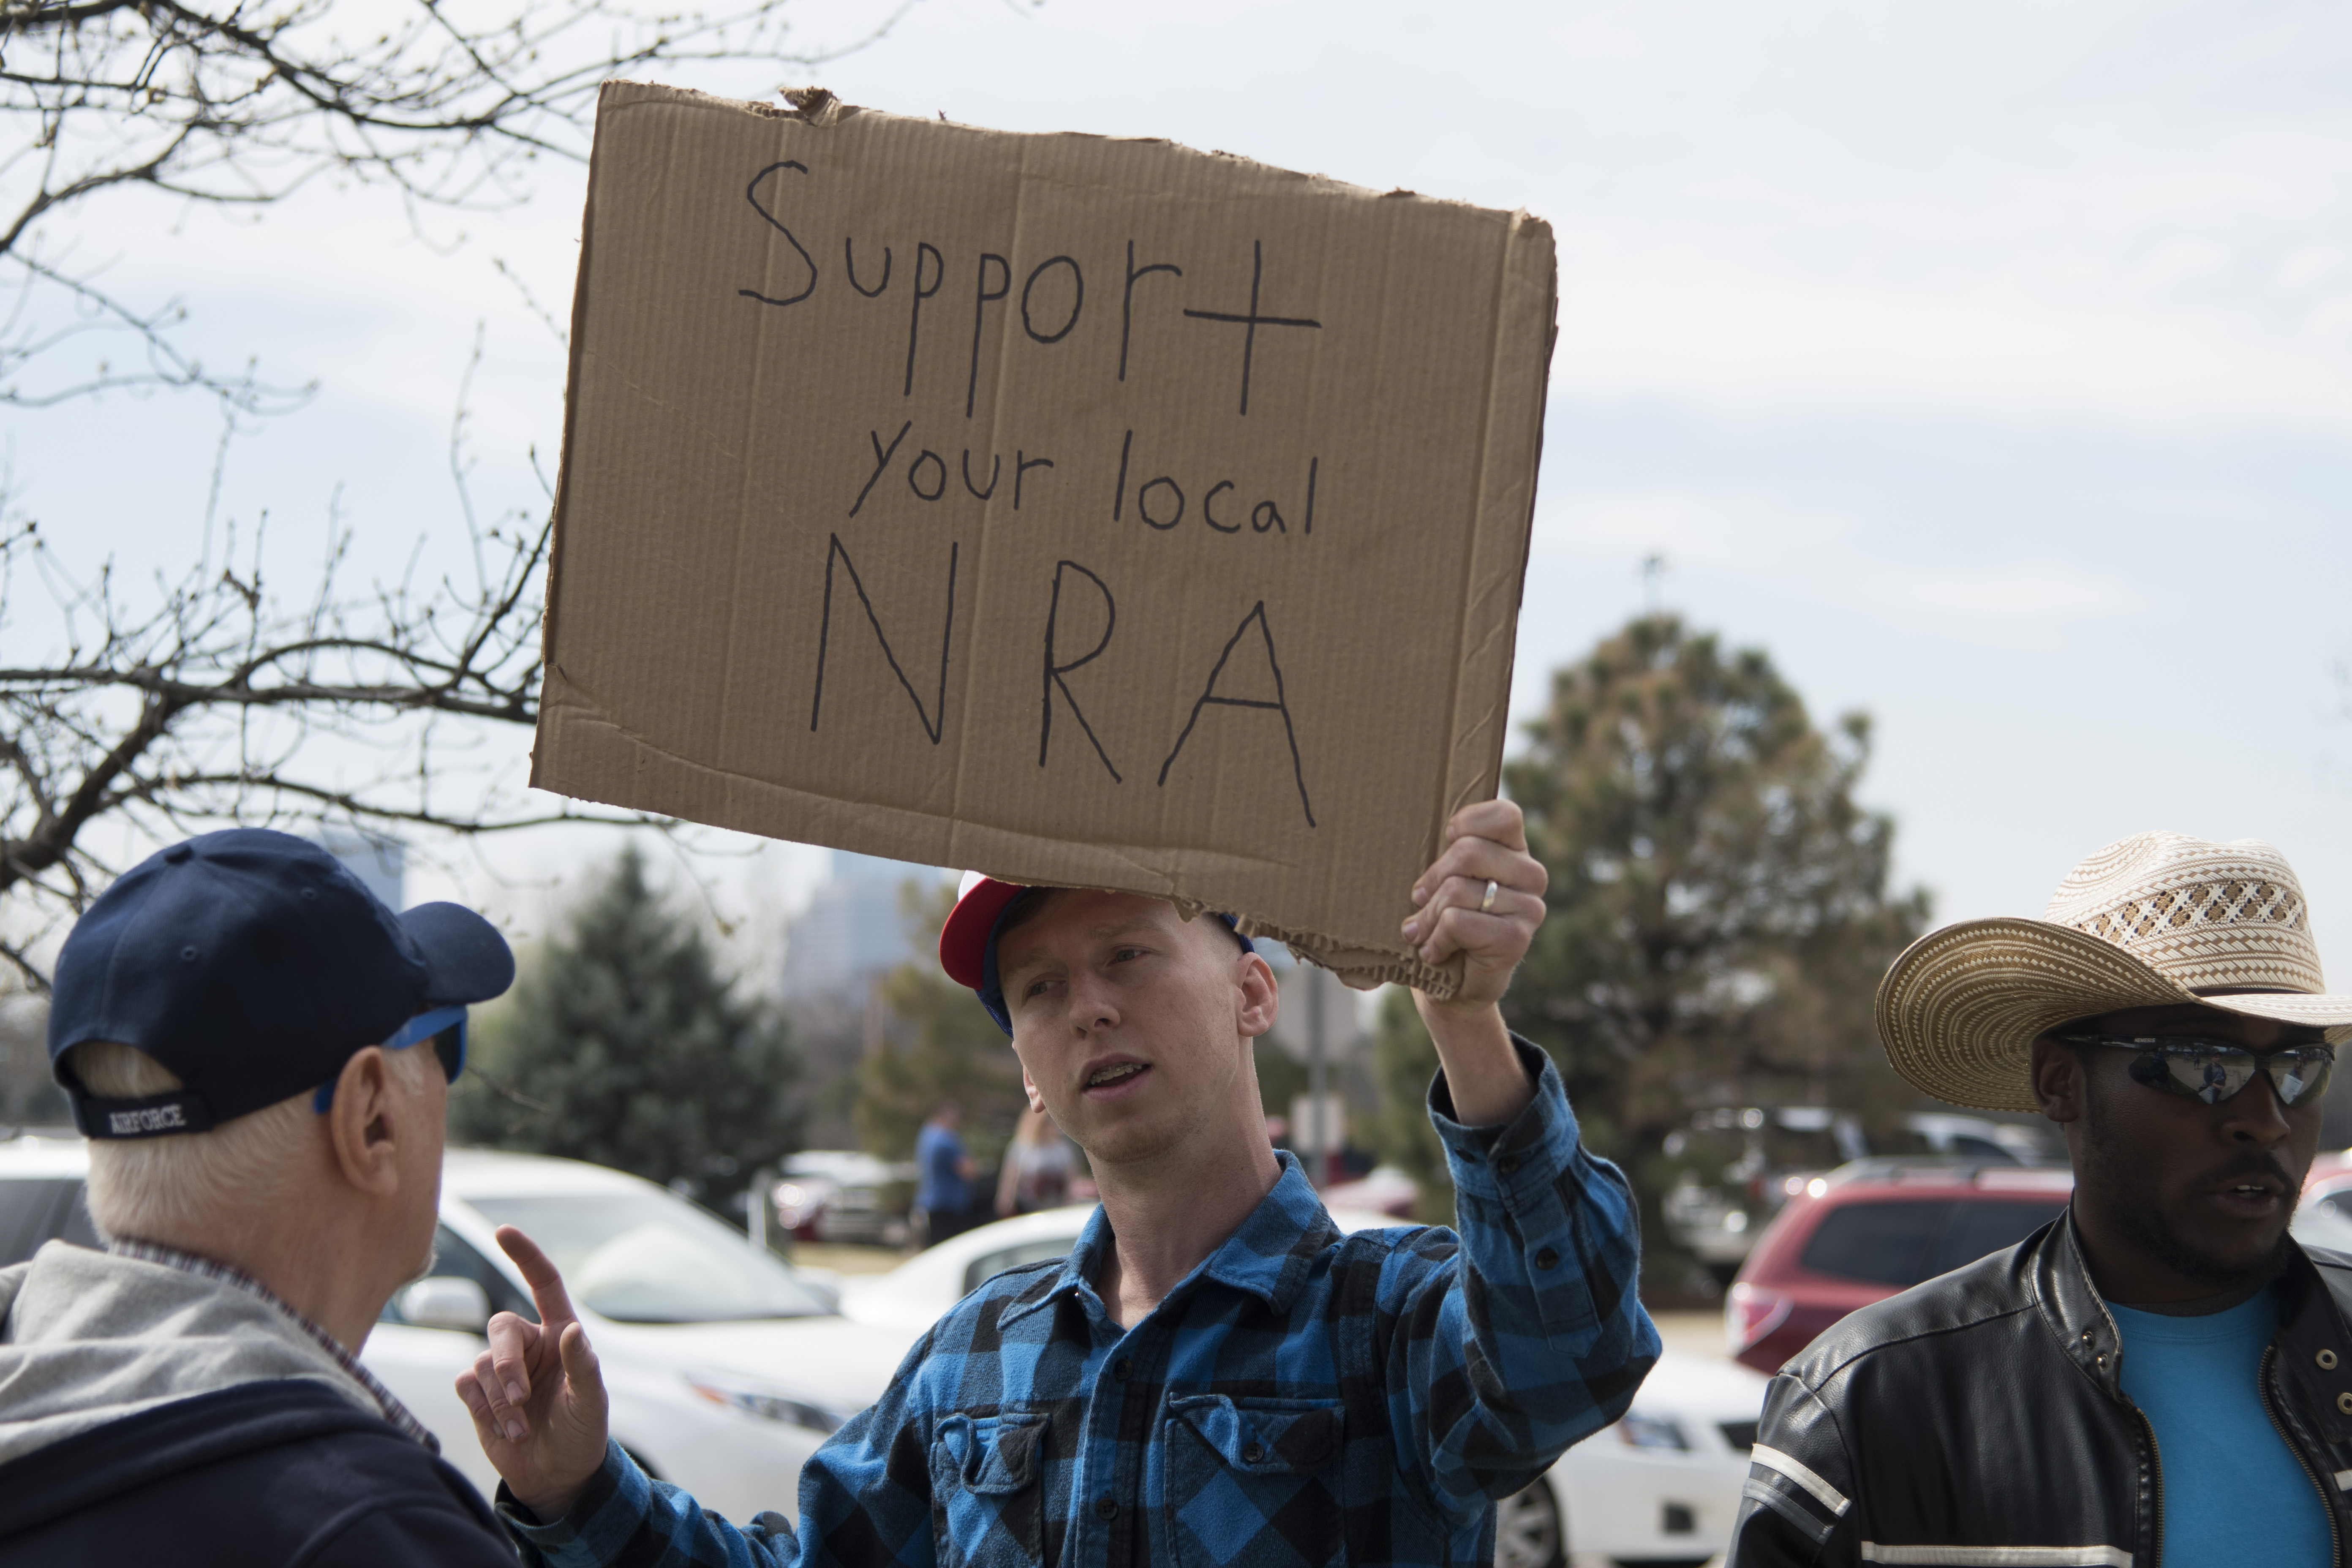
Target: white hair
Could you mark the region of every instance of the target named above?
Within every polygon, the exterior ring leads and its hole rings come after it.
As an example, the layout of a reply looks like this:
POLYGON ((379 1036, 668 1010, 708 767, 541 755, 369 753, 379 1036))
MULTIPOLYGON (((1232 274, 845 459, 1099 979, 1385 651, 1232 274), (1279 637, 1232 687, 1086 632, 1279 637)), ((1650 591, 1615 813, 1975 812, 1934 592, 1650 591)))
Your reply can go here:
MULTIPOLYGON (((172 1242, 201 1236, 238 1216, 266 1215, 295 1202, 315 1164, 323 1129, 311 1103, 315 1089, 309 1089, 204 1131, 134 1140, 90 1140, 87 1200, 95 1226, 105 1236, 172 1242)), ((184 1088, 183 1080, 146 1053, 118 1043, 91 1041, 74 1046, 66 1055, 68 1068, 89 1093, 100 1098, 137 1100, 184 1088)), ((440 1070, 433 1050, 413 1048, 387 1053, 390 1071, 405 1090, 423 1091, 425 1072, 440 1070)))

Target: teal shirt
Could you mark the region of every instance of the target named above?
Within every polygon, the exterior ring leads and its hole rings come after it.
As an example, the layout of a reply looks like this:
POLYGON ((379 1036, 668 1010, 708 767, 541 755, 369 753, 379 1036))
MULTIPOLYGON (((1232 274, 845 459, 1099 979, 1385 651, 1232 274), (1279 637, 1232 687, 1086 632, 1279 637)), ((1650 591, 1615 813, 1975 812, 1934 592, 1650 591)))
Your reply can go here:
POLYGON ((2147 1416, 2157 1436, 2161 1482, 2161 1568, 2236 1568, 2257 1561, 2269 1568, 2325 1568, 2333 1562, 2330 1523, 2315 1483, 2266 1413, 2259 1387, 2261 1363, 2278 1325, 2275 1292, 2267 1289, 2241 1305, 2207 1316, 2179 1317, 2109 1305, 2124 1343, 2120 1370, 2123 1389, 2147 1416))

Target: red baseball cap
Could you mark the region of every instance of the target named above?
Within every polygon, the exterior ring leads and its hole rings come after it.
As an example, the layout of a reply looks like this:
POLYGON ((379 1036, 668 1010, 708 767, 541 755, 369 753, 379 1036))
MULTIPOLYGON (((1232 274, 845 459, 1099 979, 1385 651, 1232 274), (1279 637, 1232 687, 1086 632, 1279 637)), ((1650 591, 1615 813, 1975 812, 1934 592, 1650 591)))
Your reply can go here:
POLYGON ((983 988, 986 954, 999 918, 1013 901, 1028 889, 1024 887, 993 879, 976 871, 967 871, 961 881, 957 904, 942 926, 939 952, 942 968, 954 982, 976 992, 983 988))
MULTIPOLYGON (((1013 1033, 992 958, 997 931, 1010 909, 1030 889, 968 870, 961 882, 957 903, 943 924, 940 942, 941 969, 956 983, 974 991, 984 1008, 1008 1037, 1013 1033)), ((1253 941, 1239 931, 1233 915, 1219 915, 1244 951, 1256 952, 1253 941)))

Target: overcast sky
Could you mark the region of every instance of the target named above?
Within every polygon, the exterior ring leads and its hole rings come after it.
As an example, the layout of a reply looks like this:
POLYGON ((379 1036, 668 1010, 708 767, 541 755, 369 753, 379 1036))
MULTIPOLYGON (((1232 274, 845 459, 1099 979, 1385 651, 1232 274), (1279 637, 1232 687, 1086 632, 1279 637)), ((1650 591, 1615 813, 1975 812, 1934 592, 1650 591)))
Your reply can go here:
MULTIPOLYGON (((1938 920, 2038 911, 2063 869, 2098 845, 2147 826, 2275 841, 2303 872, 2336 983, 2352 984, 2352 730, 2336 668, 2352 651, 2341 606, 2352 567, 2352 11, 2316 5, 1615 5, 923 0, 877 45, 808 75, 857 103, 1009 129, 1162 136, 1357 182, 1532 210, 1557 230, 1562 315, 1514 701, 1524 715, 1553 668, 1643 606, 1643 559, 1664 556, 1660 602, 1736 643, 1767 648, 1822 717, 1864 708, 1878 723, 1865 799, 1897 818, 1901 878, 1932 889, 1938 920)), ((420 530, 448 536, 448 419, 478 326, 485 344, 472 431, 484 500, 544 509, 523 453, 534 442, 551 472, 564 354, 524 296, 562 318, 571 293, 583 172, 555 165, 520 212, 428 216, 420 237, 387 200, 321 192, 256 223, 131 198, 83 233, 125 293, 185 298, 215 360, 258 354, 265 374, 322 384, 315 402, 236 451, 222 509, 248 523, 266 506, 289 574, 314 558, 331 496, 362 531, 362 569, 394 570, 420 530)), ((210 434, 182 409, 118 405, 6 416, 15 500, 76 551, 166 562, 193 552, 210 434)), ((814 853, 772 849, 713 873, 719 906, 763 942, 822 865, 814 853)), ((575 844, 497 850, 510 889, 471 868, 454 886, 535 926, 575 844)), ((803 10, 810 46, 853 37, 887 8, 827 2, 803 10)), ((670 79, 741 96, 773 92, 774 72, 670 79)))

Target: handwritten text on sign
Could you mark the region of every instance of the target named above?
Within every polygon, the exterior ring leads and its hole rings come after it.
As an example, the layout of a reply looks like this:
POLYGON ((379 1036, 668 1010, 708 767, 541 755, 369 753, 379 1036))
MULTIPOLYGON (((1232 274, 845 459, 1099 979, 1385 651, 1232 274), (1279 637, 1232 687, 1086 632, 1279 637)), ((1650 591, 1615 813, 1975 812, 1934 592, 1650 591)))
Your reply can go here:
MULTIPOLYGON (((1015 300, 1013 258, 979 250, 971 268, 969 356, 957 321, 940 322, 940 297, 951 269, 949 254, 927 240, 915 241, 913 268, 900 272, 898 251, 885 243, 870 285, 859 277, 856 236, 844 235, 837 284, 865 300, 885 300, 898 276, 907 320, 901 397, 912 398, 924 356, 928 307, 933 361, 946 349, 964 363, 964 418, 971 419, 977 407, 983 347, 1013 310, 1028 341, 1049 347, 1071 341, 1086 314, 1087 267, 1077 257, 1057 253, 1028 268, 1015 300)), ((1288 535, 1295 517, 1302 538, 1314 532, 1320 458, 1309 455, 1295 490, 1245 497, 1231 478, 1193 477, 1197 504, 1190 500, 1182 479, 1137 463, 1135 429, 1122 433, 1108 500, 1110 518, 1165 533, 1185 523, 1189 507, 1200 525, 1221 534, 1288 535)), ((1114 783, 1125 779, 1069 689, 1067 676, 1104 655, 1116 627, 1116 595, 1100 574, 1076 561, 1055 563, 1045 620, 1038 765, 1048 763, 1057 692, 1114 783), (1072 574, 1099 596, 1104 629, 1089 647, 1075 653, 1056 638, 1066 584, 1076 591, 1072 574)), ((1309 827, 1315 819, 1266 605, 1260 599, 1236 626, 1159 768, 1156 782, 1163 786, 1207 706, 1268 710, 1280 713, 1301 809, 1309 827), (1271 699, 1230 696, 1221 685, 1234 655, 1254 631, 1273 683, 1271 699)), ((940 441, 957 454, 953 468, 940 449, 910 440, 916 423, 908 418, 890 436, 870 429, 871 468, 845 511, 856 519, 881 483, 894 476, 921 502, 991 502, 1007 475, 1003 452, 983 453, 984 479, 975 476, 973 449, 940 441)), ((820 729, 838 567, 933 745, 942 737, 960 545, 950 544, 936 692, 929 706, 908 675, 838 532, 829 537, 809 729, 820 729)), ((1174 306, 1183 319, 1237 333, 1238 416, 1249 416, 1260 331, 1321 330, 1322 321, 1265 310, 1266 246, 1252 241, 1249 294, 1244 309, 1223 310, 1174 306)), ((782 235, 805 268, 805 282, 781 297, 742 287, 740 296, 771 308, 790 308, 817 298, 827 273, 788 222, 789 175, 809 175, 807 163, 783 159, 761 169, 744 189, 750 210, 782 235)), ((1182 279, 1183 265, 1167 258, 1139 261, 1129 238, 1123 261, 1108 268, 1119 282, 1118 383, 1129 380, 1139 287, 1157 275, 1182 279)), ((1035 470, 1057 470, 1056 458, 1016 447, 1009 477, 1011 508, 1020 511, 1035 470)))

